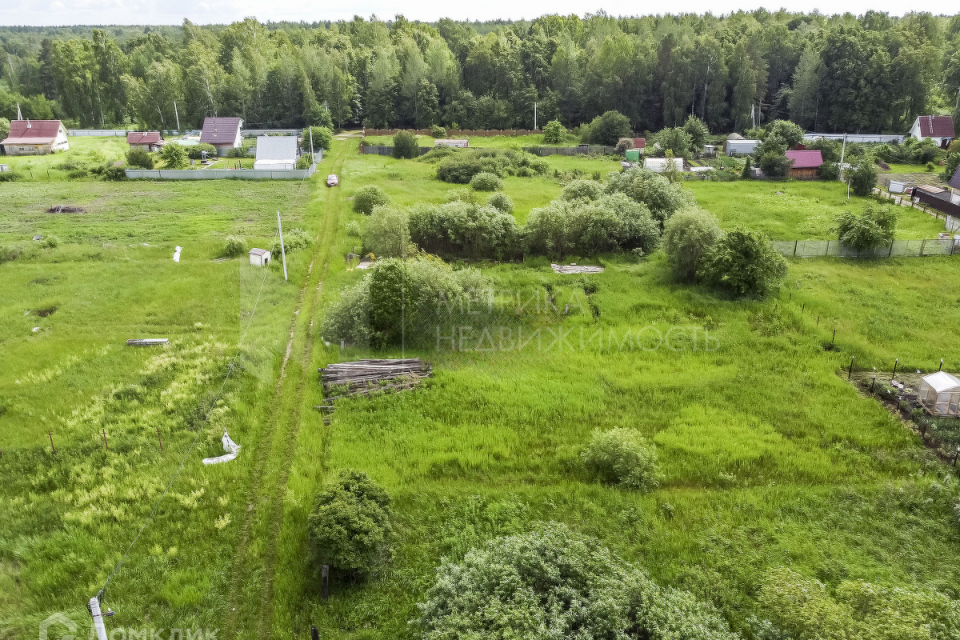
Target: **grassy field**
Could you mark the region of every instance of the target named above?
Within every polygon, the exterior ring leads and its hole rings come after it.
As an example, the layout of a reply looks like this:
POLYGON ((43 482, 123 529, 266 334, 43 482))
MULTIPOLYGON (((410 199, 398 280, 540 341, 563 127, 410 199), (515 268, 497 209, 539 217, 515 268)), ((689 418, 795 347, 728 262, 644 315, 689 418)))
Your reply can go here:
POLYGON ((120 136, 110 137, 76 136, 70 138, 70 150, 63 152, 40 156, 4 156, 2 163, 10 165, 11 171, 21 173, 21 181, 74 181, 67 175, 78 166, 91 166, 124 161, 125 155, 129 148, 125 138, 120 136))
MULTIPOLYGON (((610 255, 570 259, 606 266, 604 274, 584 277, 554 275, 547 260, 482 266, 506 308, 527 301, 526 317, 438 315, 432 329, 469 324, 467 349, 453 349, 427 325, 401 353, 430 360, 437 375, 417 392, 340 402, 329 426, 313 408, 323 398, 315 370, 331 362, 373 355, 366 349, 325 344, 320 333, 323 308, 363 274, 344 270, 343 255, 357 245, 345 225, 366 218, 349 210, 357 187, 377 183, 400 205, 443 200, 453 186, 436 181, 431 164, 356 154, 356 140, 337 141, 313 179, 304 183, 48 181, 1 184, 0 245, 23 247, 18 258, 0 264, 0 346, 6 357, 0 385, 0 639, 34 637, 38 622, 57 610, 83 621, 83 605, 102 585, 197 436, 182 473, 108 590, 109 627, 217 628, 223 638, 307 638, 313 624, 325 639, 410 638, 412 617, 442 557, 458 558, 485 539, 562 520, 642 565, 661 583, 687 588, 716 603, 737 629, 759 611, 758 586, 768 570, 785 566, 835 587, 843 579, 911 589, 926 587, 960 598, 960 534, 954 513, 956 478, 898 420, 845 382, 842 372, 854 355, 861 370, 901 368, 960 371, 960 348, 944 329, 960 322, 960 299, 943 286, 960 278, 960 261, 936 258, 863 262, 823 259, 792 262, 783 290, 767 302, 728 301, 702 288, 673 283, 661 253, 640 261, 610 255), (362 468, 391 492, 398 521, 393 563, 370 584, 335 584, 330 602, 321 602, 317 575, 305 560, 305 522, 317 491, 339 468, 362 468), (656 444, 665 476, 659 489, 646 495, 600 485, 584 477, 577 458, 594 429, 633 426, 656 444), (283 211, 285 230, 301 226, 315 241, 289 256, 290 281, 275 264, 264 272, 242 258, 218 263, 224 236, 237 233, 258 247, 272 243, 275 210, 283 211), (219 408, 203 420, 256 304, 257 310, 219 408), (244 447, 236 462, 205 468, 199 458, 219 454, 223 428, 244 447), (170 337, 171 346, 155 350, 124 347, 128 337, 170 337), (45 213, 55 203, 83 206, 82 214, 45 213), (469 339, 486 329, 498 337, 492 348, 469 339), (61 239, 52 249, 31 240, 34 233, 61 239), (322 186, 328 172, 342 176, 338 189, 322 186), (556 314, 544 302, 548 294, 571 315, 556 314), (184 247, 179 265, 170 260, 176 245, 184 247)), ((810 237, 828 237, 829 217, 847 205, 836 185, 816 183, 689 183, 701 205, 715 212, 725 227, 741 224, 782 238, 809 228, 810 237)), ((559 195, 561 184, 551 176, 504 180, 519 219, 559 195)), ((551 169, 607 172, 618 166, 610 160, 550 157, 551 169)), ((904 211, 900 232, 927 238, 923 213, 904 211)))

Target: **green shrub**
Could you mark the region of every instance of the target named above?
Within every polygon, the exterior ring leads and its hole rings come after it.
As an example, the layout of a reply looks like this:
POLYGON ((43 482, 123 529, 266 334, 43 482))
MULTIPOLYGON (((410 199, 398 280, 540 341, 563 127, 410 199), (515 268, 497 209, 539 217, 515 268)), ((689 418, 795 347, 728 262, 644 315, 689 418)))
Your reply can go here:
POLYGON ((511 215, 492 206, 484 206, 462 201, 455 201, 438 205, 423 204, 412 209, 409 220, 411 238, 416 245, 425 251, 439 255, 466 258, 502 258, 514 253, 518 236, 515 219, 511 215))
POLYGON ((154 161, 153 158, 149 152, 140 148, 131 148, 126 155, 126 161, 127 165, 133 168, 153 169, 154 165, 154 161))
POLYGON ((331 147, 333 140, 333 133, 331 129, 325 126, 312 126, 304 129, 302 133, 303 143, 303 148, 309 150, 311 142, 311 131, 312 133, 312 142, 314 150, 321 149, 328 152, 331 147))
POLYGON ((5 182, 13 182, 22 178, 22 175, 16 172, 10 171, 0 172, 0 183, 5 182))
POLYGON ((346 226, 347 235, 351 237, 362 237, 362 230, 360 224, 356 221, 349 221, 346 226))
POLYGON ((23 253, 23 247, 19 245, 5 244, 0 244, 0 264, 13 261, 19 258, 23 253))
POLYGON ((546 144, 560 144, 565 140, 567 133, 566 129, 559 120, 553 120, 546 125, 543 130, 543 142, 546 144))
POLYGON ((898 216, 893 207, 886 205, 872 204, 866 206, 860 215, 848 210, 836 215, 836 226, 830 230, 837 232, 840 243, 844 246, 852 248, 858 251, 867 251, 890 244, 895 236, 898 216))
POLYGON ((658 155, 665 155, 667 151, 671 151, 676 158, 687 157, 690 155, 692 144, 692 139, 689 133, 682 128, 667 128, 660 131, 653 136, 652 143, 656 149, 655 153, 658 155))
POLYGON ((50 235, 44 237, 40 244, 44 248, 57 248, 60 244, 60 239, 56 236, 50 235))
POLYGON ((774 137, 781 139, 787 148, 794 148, 803 141, 804 135, 804 130, 796 124, 787 120, 775 120, 766 127, 766 131, 764 135, 765 140, 774 137))
POLYGON ((409 225, 409 217, 406 211, 396 206, 380 206, 374 208, 364 234, 364 248, 366 252, 370 252, 379 257, 400 257, 409 253, 410 236, 409 225))
POLYGON ((312 154, 308 153, 304 153, 297 159, 296 169, 301 170, 309 169, 309 168, 313 163, 314 159, 312 154))
POLYGON ((327 564, 339 573, 355 576, 368 576, 390 559, 390 540, 392 533, 390 498, 385 490, 360 471, 345 470, 340 472, 336 480, 325 487, 316 500, 315 506, 308 518, 308 532, 315 569, 327 564))
POLYGON ((183 146, 174 143, 170 143, 163 146, 160 152, 160 158, 164 161, 165 168, 172 169, 183 169, 187 164, 187 154, 183 146))
POLYGON ((666 178, 649 170, 636 167, 617 174, 611 174, 606 187, 608 193, 623 193, 632 199, 647 206, 652 214, 661 224, 677 211, 694 206, 696 202, 691 192, 687 190, 679 183, 672 183, 666 178))
POLYGON ((709 136, 709 130, 706 124, 699 118, 694 115, 689 115, 682 128, 690 136, 690 142, 689 151, 698 153, 703 151, 709 136))
POLYGON ((419 145, 415 135, 407 131, 398 131, 393 138, 393 157, 399 159, 417 159, 420 155, 419 145))
POLYGON ((634 143, 632 138, 621 138, 618 142, 615 148, 616 152, 623 155, 626 151, 634 148, 634 143))
MULTIPOLYGON (((944 174, 945 180, 950 180, 960 167, 960 151, 951 153, 945 158, 944 174)), ((955 140, 951 145, 951 149, 958 143, 960 143, 960 140, 955 140)))
POLYGON ((84 178, 89 176, 89 171, 86 169, 76 169, 68 173, 68 177, 72 179, 79 179, 84 178))
POLYGON ((752 165, 751 158, 747 157, 743 168, 741 174, 741 178, 746 179, 752 179, 752 165))
POLYGON ((114 167, 109 167, 102 172, 102 179, 110 181, 121 181, 127 178, 125 169, 121 167, 112 166, 114 167))
POLYGON ((862 197, 869 196, 876 185, 877 178, 879 174, 879 170, 873 162, 868 159, 862 159, 848 175, 851 188, 854 194, 862 197))
POLYGON ((477 191, 499 191, 503 189, 503 181, 495 174, 484 172, 480 172, 472 177, 470 181, 470 186, 477 191))
POLYGON ((737 229, 720 238, 703 257, 699 274, 708 284, 727 290, 736 295, 762 297, 777 289, 786 273, 787 267, 786 261, 773 247, 766 235, 758 232, 737 229))
POLYGON ((376 185, 366 185, 361 187, 354 193, 353 200, 353 211, 368 215, 372 213, 373 209, 378 206, 383 206, 389 204, 390 198, 382 188, 376 185))
POLYGON ((280 256, 283 249, 288 253, 305 248, 311 243, 312 239, 302 228, 295 228, 288 231, 284 231, 283 238, 283 247, 281 248, 280 238, 277 237, 271 250, 274 256, 280 256))
POLYGON ((583 200, 590 201, 597 200, 603 193, 603 185, 598 182, 591 180, 578 179, 570 182, 563 189, 560 197, 564 200, 570 201, 583 200))
POLYGON ((446 138, 447 132, 442 126, 438 125, 431 125, 431 133, 432 137, 437 138, 446 138))
POLYGON ((685 282, 694 282, 703 259, 723 234, 715 217, 708 212, 700 209, 689 209, 675 213, 664 225, 663 245, 674 276, 679 280, 685 282))
POLYGON ((598 145, 615 146, 621 137, 632 137, 632 128, 629 118, 617 111, 610 110, 595 118, 589 125, 589 137, 588 142, 598 145))
POLYGON ((223 256, 236 257, 247 253, 247 245, 244 238, 232 235, 229 235, 225 238, 223 250, 223 256))
POLYGON ((840 171, 839 163, 835 162, 824 162, 818 170, 819 178, 825 181, 836 181, 839 179, 840 171))
POLYGON ((487 200, 486 204, 493 207, 502 212, 510 215, 514 209, 514 204, 511 198, 502 191, 498 191, 490 196, 487 200))
POLYGON ((659 482, 656 451, 633 429, 617 428, 607 431, 595 430, 591 441, 581 454, 581 459, 588 473, 593 477, 607 484, 614 484, 633 489, 648 491, 657 487, 659 482))
POLYGON ((435 582, 427 591, 415 622, 419 639, 488 638, 492 640, 523 638, 578 638, 584 640, 642 638, 646 640, 736 640, 741 637, 731 631, 723 617, 709 601, 701 601, 688 592, 658 586, 644 572, 603 547, 598 540, 573 533, 563 524, 549 523, 527 533, 493 539, 467 552, 461 561, 445 560, 436 572, 435 582))
POLYGON ((203 152, 206 152, 208 159, 217 159, 217 149, 214 145, 207 143, 201 143, 187 148, 187 153, 189 158, 195 160, 199 160, 203 158, 203 152))

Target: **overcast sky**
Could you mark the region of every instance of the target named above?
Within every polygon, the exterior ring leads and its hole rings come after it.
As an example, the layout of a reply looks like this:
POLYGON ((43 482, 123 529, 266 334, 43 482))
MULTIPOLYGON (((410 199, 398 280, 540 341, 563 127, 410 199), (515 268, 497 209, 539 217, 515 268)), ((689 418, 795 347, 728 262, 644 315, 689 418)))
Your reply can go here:
POLYGON ((772 11, 782 7, 792 11, 819 11, 826 14, 849 12, 859 15, 870 9, 901 15, 908 10, 929 11, 935 14, 954 14, 960 11, 958 0, 924 0, 915 4, 898 0, 781 0, 777 3, 748 0, 673 0, 669 2, 636 3, 622 0, 604 1, 592 10, 581 1, 561 0, 519 2, 515 0, 486 0, 482 2, 442 2, 438 0, 407 0, 403 2, 387 2, 383 0, 360 0, 342 4, 302 0, 283 0, 268 2, 260 0, 0 0, 0 25, 180 24, 185 17, 198 24, 227 23, 252 15, 262 21, 312 21, 349 19, 356 15, 367 16, 374 14, 386 20, 401 12, 410 20, 433 21, 443 17, 458 19, 530 19, 546 13, 576 14, 602 9, 612 15, 636 15, 658 13, 701 13, 709 11, 716 15, 741 9, 750 10, 762 6, 772 11))

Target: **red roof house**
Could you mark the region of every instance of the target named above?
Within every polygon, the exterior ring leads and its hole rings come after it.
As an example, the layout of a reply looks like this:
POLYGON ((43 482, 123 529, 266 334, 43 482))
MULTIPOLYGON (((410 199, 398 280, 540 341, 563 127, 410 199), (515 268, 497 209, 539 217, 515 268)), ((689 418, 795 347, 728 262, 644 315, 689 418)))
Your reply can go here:
POLYGON ((789 150, 785 152, 787 159, 792 161, 793 163, 787 176, 798 179, 816 179, 818 176, 818 171, 823 162, 822 154, 820 150, 789 150))
POLYGON ((153 131, 151 132, 129 132, 127 136, 126 140, 130 148, 140 148, 150 152, 159 150, 165 143, 165 142, 160 132, 153 131))
POLYGON ((240 117, 207 117, 204 121, 199 142, 210 144, 218 148, 218 152, 233 148, 238 148, 242 146, 241 130, 243 122, 240 117))
POLYGON ((926 115, 917 117, 910 131, 910 135, 919 140, 929 138, 942 148, 946 148, 955 137, 955 130, 953 120, 951 116, 941 116, 926 115))
POLYGON ((7 138, 0 142, 6 154, 11 156, 24 155, 39 155, 70 149, 66 131, 60 120, 27 120, 15 120, 10 122, 10 130, 7 138))

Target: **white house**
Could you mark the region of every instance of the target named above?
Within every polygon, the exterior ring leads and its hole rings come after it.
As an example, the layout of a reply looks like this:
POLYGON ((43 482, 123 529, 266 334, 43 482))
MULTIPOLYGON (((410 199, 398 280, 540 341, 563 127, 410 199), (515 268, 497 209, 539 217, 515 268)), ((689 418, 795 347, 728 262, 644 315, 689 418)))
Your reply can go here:
POLYGON ((945 149, 955 137, 954 123, 951 116, 942 116, 924 115, 917 118, 910 130, 910 135, 918 140, 923 140, 930 137, 937 146, 945 149))
POLYGON ((262 267, 268 266, 271 256, 271 252, 263 249, 254 248, 249 251, 249 256, 250 264, 262 267))
POLYGON ((200 142, 210 144, 216 147, 219 156, 225 156, 232 148, 240 148, 242 144, 241 132, 243 121, 238 117, 206 117, 201 131, 200 142))
POLYGON ((60 120, 27 120, 12 120, 7 138, 0 142, 6 155, 10 156, 33 155, 42 155, 70 149, 66 130, 60 120))
POLYGON ((659 173, 669 170, 670 163, 672 163, 677 171, 683 171, 683 158, 675 158, 671 159, 667 158, 660 158, 644 157, 644 168, 659 173))
POLYGON ((931 413, 935 415, 952 416, 960 416, 960 379, 945 372, 942 371, 923 377, 918 394, 918 401, 931 413))
POLYGON ((257 137, 256 158, 253 169, 262 170, 292 170, 296 168, 298 156, 298 141, 296 136, 261 136, 257 137))

